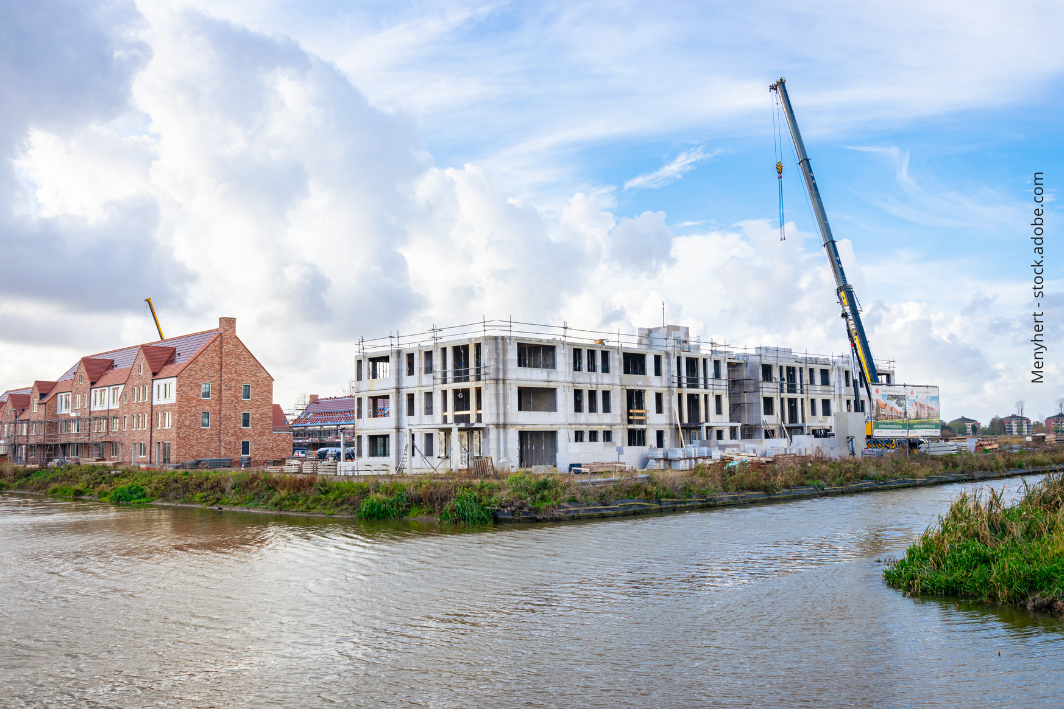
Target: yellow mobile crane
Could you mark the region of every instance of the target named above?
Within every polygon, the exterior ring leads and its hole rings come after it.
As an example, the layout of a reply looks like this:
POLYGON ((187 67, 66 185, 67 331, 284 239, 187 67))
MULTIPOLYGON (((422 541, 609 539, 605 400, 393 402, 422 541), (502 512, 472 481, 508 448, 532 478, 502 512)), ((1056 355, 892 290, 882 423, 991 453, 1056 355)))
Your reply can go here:
MULTIPOLYGON (((846 322, 848 336, 853 353, 867 384, 880 384, 879 378, 860 315, 860 307, 851 284, 847 281, 836 245, 810 164, 785 87, 785 78, 781 79, 770 86, 770 90, 777 93, 787 121, 806 187, 837 287, 836 292, 841 309, 841 316, 846 322)), ((869 394, 871 400, 871 388, 869 394)))
POLYGON ((156 326, 161 340, 166 340, 164 335, 151 299, 150 297, 145 299, 145 302, 148 304, 156 326))

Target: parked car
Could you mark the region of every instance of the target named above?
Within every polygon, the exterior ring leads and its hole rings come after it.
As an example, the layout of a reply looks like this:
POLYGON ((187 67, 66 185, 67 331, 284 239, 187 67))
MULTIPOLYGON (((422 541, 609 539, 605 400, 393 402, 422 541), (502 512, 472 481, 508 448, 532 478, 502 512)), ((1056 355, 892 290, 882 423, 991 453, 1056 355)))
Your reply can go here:
POLYGON ((308 452, 306 448, 294 448, 291 457, 307 457, 308 452))

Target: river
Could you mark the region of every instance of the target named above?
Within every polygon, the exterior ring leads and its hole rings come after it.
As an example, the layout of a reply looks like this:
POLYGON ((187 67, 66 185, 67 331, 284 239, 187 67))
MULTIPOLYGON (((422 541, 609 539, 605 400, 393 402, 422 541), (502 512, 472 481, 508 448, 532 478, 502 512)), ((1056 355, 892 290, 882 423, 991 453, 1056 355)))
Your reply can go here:
MULTIPOLYGON (((0 695, 3 707, 313 707, 340 706, 491 707, 689 707, 694 706, 1059 707, 1064 699, 1064 623, 1022 611, 966 602, 910 599, 883 583, 881 558, 899 554, 964 488, 950 485, 775 504, 589 522, 457 531, 410 523, 384 524, 181 508, 129 508, 10 494, 0 495, 0 695)), ((1022 483, 1014 478, 992 484, 1015 491, 1022 483)))

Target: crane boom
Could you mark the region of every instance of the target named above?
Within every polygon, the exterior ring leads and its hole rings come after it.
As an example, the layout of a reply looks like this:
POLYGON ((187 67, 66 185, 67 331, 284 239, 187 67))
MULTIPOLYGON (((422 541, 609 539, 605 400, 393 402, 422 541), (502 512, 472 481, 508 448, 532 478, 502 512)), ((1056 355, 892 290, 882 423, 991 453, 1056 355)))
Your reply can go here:
POLYGON ((836 284, 836 292, 842 311, 841 315, 846 321, 848 337, 859 362, 864 377, 869 384, 879 384, 879 378, 860 316, 859 306, 852 286, 848 283, 820 195, 789 99, 785 85, 785 78, 781 79, 769 87, 777 93, 783 108, 797 155, 799 164, 812 205, 836 284))
POLYGON ((155 323, 161 340, 165 340, 157 315, 152 302, 151 298, 146 298, 145 301, 148 304, 155 323))

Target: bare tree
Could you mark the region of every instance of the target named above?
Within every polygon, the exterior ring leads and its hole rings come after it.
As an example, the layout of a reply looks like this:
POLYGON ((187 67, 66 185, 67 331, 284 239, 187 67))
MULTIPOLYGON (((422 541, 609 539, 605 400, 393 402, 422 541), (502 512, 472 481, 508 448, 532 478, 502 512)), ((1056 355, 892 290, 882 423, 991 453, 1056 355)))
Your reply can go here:
POLYGON ((1020 399, 1015 402, 1015 406, 1017 415, 1022 418, 1024 414, 1025 403, 1025 399, 1020 399))
POLYGON ((1058 409, 1058 414, 1064 416, 1064 397, 1058 397, 1055 402, 1058 409))

